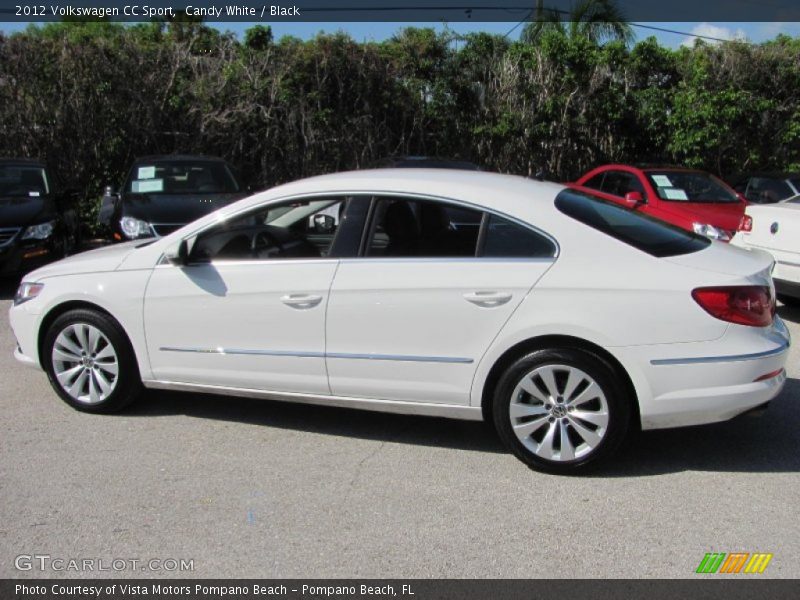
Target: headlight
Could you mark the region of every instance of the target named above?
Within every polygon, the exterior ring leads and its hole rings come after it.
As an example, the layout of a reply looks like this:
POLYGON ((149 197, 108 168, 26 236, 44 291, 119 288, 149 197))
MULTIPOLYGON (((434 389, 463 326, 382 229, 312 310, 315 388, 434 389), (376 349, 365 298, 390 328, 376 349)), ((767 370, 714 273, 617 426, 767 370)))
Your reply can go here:
POLYGON ((729 241, 731 238, 729 234, 723 230, 712 225, 694 222, 693 225, 694 232, 712 239, 723 241, 729 241))
POLYGON ((128 239, 133 239, 141 237, 150 237, 153 235, 150 225, 145 221, 128 216, 124 216, 120 221, 120 224, 122 231, 128 239))
POLYGON ((16 306, 34 298, 37 297, 44 287, 43 283, 22 282, 19 287, 15 295, 13 303, 16 306))
POLYGON ((55 224, 55 220, 34 225, 27 227, 21 238, 22 240, 29 239, 34 239, 43 240, 51 236, 53 232, 55 224))

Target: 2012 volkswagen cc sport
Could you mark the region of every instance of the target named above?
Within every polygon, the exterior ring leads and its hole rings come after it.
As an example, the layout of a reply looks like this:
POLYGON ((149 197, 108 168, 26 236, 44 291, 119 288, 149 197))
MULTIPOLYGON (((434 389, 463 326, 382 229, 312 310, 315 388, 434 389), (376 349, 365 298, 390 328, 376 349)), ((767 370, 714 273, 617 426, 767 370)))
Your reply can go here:
POLYGON ((58 396, 75 408, 93 413, 121 410, 147 388, 205 392, 393 412, 492 421, 514 455, 535 469, 560 473, 576 471, 612 454, 630 428, 655 429, 723 421, 769 402, 783 387, 790 334, 775 312, 771 257, 709 240, 568 187, 497 174, 426 169, 347 172, 298 181, 243 199, 155 241, 121 244, 80 254, 30 273, 22 282, 10 312, 18 360, 45 370, 58 396))

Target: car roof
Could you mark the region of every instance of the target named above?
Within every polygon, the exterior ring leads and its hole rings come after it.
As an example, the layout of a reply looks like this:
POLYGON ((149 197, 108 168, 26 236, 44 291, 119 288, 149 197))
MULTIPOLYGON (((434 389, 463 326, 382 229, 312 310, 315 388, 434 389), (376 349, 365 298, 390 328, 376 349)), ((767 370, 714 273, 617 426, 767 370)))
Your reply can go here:
POLYGON ((44 162, 38 159, 31 158, 13 157, 0 157, 0 164, 7 165, 18 165, 39 166, 45 168, 46 166, 44 162))
POLYGON ((136 164, 143 162, 158 162, 162 161, 185 162, 193 161, 214 162, 218 162, 223 163, 227 162, 222 158, 214 156, 198 155, 170 154, 164 155, 152 155, 136 158, 134 162, 136 164))

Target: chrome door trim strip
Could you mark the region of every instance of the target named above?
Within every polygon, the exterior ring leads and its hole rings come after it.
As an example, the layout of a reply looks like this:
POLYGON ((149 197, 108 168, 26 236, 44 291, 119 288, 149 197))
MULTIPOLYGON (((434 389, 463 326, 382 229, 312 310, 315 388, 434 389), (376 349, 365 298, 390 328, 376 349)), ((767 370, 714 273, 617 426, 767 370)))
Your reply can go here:
POLYGON ((313 352, 303 351, 281 351, 225 348, 175 347, 165 346, 159 348, 160 351, 167 352, 192 353, 227 355, 283 356, 290 357, 313 358, 328 358, 406 362, 415 362, 461 364, 470 364, 474 362, 472 358, 456 357, 397 355, 373 354, 313 352))
POLYGON ((147 380, 142 383, 149 389, 155 389, 215 394, 219 395, 262 399, 296 403, 359 409, 390 413, 442 417, 478 421, 483 419, 481 408, 465 405, 440 404, 351 397, 274 391, 201 384, 155 380, 147 380))
POLYGON ((649 362, 655 366, 694 364, 723 363, 730 362, 737 362, 753 360, 775 356, 784 353, 789 347, 789 342, 785 341, 779 346, 773 349, 767 351, 756 353, 739 355, 725 356, 698 357, 694 358, 658 359, 654 359, 649 362))
POLYGON ((800 267, 800 263, 798 263, 787 261, 779 260, 775 259, 778 264, 795 267, 800 267))

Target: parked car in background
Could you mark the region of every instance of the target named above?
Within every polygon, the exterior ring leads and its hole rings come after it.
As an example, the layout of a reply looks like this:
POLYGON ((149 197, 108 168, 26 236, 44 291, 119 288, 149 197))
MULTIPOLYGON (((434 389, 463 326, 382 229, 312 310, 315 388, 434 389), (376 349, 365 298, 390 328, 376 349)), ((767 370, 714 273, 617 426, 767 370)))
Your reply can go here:
POLYGON ((746 201, 721 180, 706 172, 676 167, 638 167, 616 164, 610 164, 593 169, 578 179, 575 184, 582 187, 601 192, 603 197, 645 214, 719 241, 729 241, 737 230, 744 214, 746 201))
POLYGON ((243 197, 247 192, 230 165, 221 158, 203 156, 165 155, 145 157, 136 160, 120 190, 116 193, 110 185, 102 202, 99 215, 99 224, 105 227, 114 241, 164 236, 192 221, 243 197))
POLYGON ((739 231, 733 239, 731 243, 749 249, 767 250, 775 258, 775 266, 772 274, 779 297, 786 304, 800 304, 800 194, 778 203, 763 205, 749 205, 739 231))
POLYGON ((481 170, 479 166, 472 162, 464 160, 438 157, 424 156, 406 156, 393 156, 380 159, 371 164, 369 168, 428 168, 449 169, 477 171, 481 170))
POLYGON ((782 172, 784 173, 758 173, 741 176, 735 179, 733 187, 747 199, 749 203, 764 204, 779 202, 796 195, 800 194, 800 173, 782 172))
POLYGON ((47 262, 63 257, 77 246, 80 235, 77 207, 78 194, 60 188, 53 175, 43 163, 37 160, 21 158, 0 159, 0 276, 13 276, 29 271, 47 262))
POLYGON ((391 412, 493 421, 508 449, 534 469, 569 473, 612 454, 632 426, 653 429, 723 421, 768 403, 783 388, 790 337, 775 312, 769 255, 723 245, 576 189, 500 174, 432 169, 384 169, 321 176, 277 187, 243 200, 151 243, 120 244, 84 253, 30 274, 20 286, 10 316, 20 362, 45 369, 56 393, 71 406, 89 412, 117 411, 138 397, 142 387, 212 393, 391 412), (343 219, 324 236, 308 224, 329 207, 341 207, 343 219))

